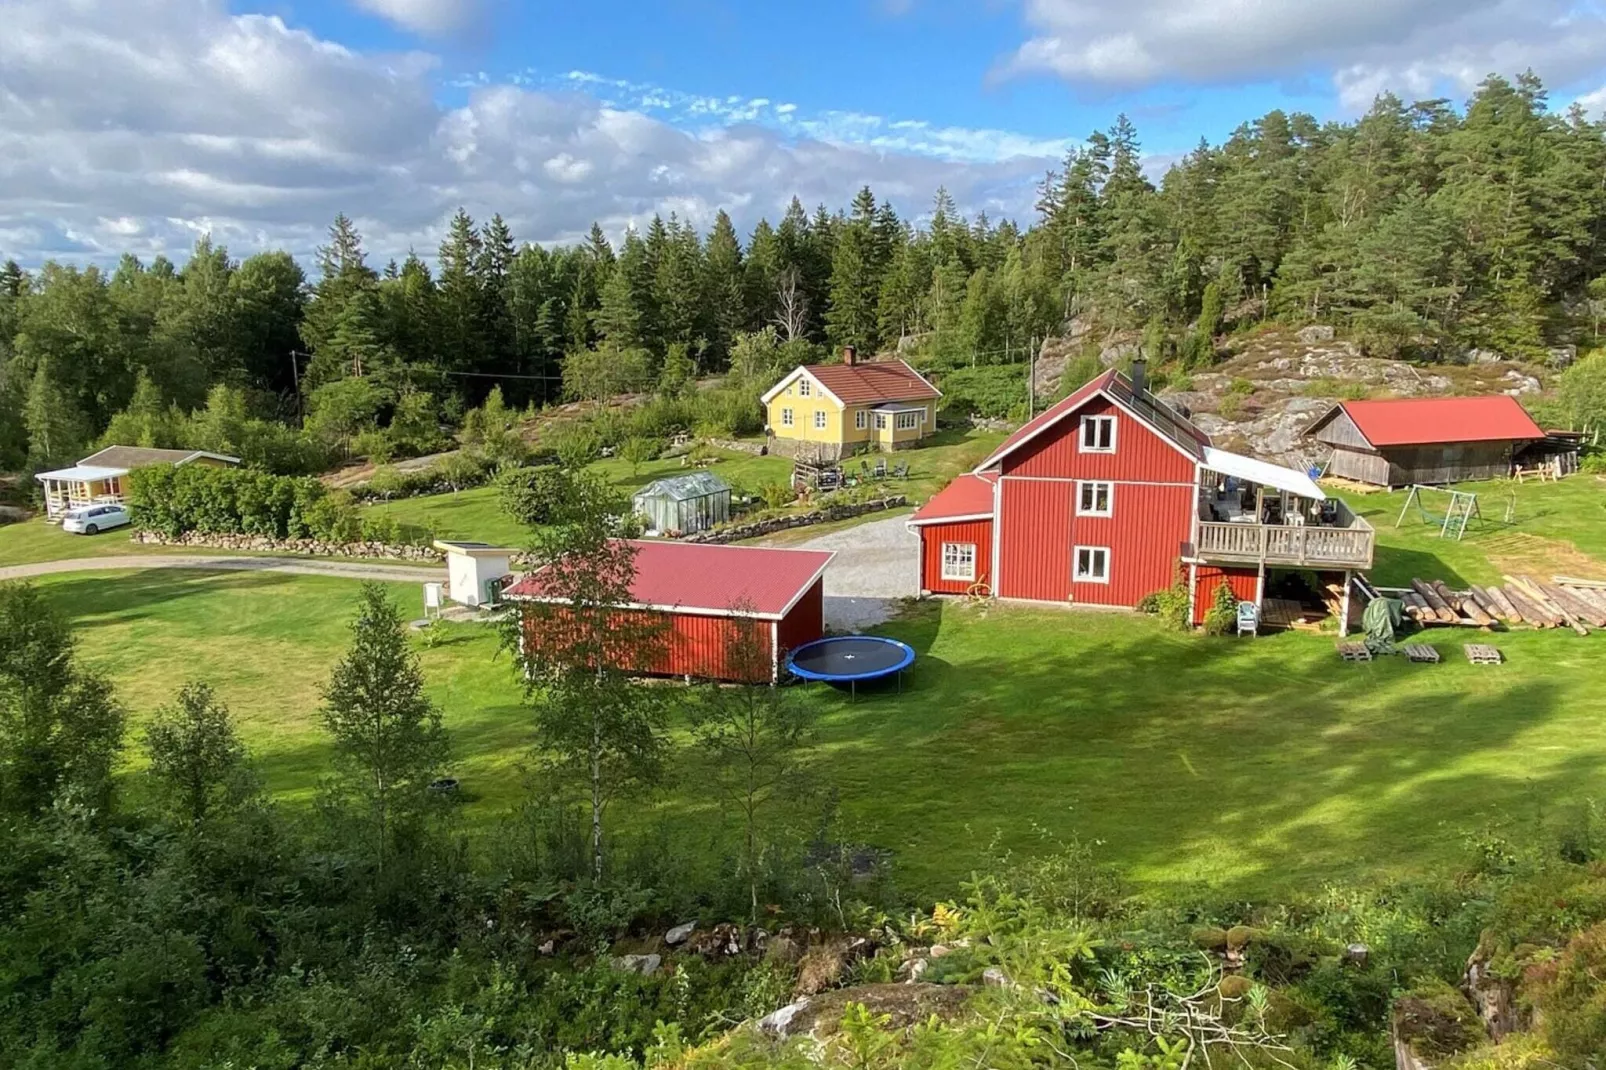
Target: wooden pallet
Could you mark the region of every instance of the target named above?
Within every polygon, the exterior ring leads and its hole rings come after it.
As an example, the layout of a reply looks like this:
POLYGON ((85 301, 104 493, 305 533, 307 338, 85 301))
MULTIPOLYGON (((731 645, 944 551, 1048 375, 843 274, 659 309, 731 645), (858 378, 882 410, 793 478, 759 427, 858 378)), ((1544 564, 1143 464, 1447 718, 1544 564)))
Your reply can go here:
POLYGON ((1468 643, 1463 645, 1464 652, 1470 663, 1485 665, 1497 665, 1502 663, 1504 657, 1498 648, 1485 644, 1468 643))
POLYGON ((1339 642, 1336 646, 1339 655, 1344 661, 1367 662, 1373 660, 1372 652, 1362 642, 1339 642))
POLYGON ((1438 651, 1432 646, 1425 644, 1408 644, 1402 647, 1402 651, 1409 661, 1417 663, 1436 664, 1441 663, 1441 657, 1438 651))

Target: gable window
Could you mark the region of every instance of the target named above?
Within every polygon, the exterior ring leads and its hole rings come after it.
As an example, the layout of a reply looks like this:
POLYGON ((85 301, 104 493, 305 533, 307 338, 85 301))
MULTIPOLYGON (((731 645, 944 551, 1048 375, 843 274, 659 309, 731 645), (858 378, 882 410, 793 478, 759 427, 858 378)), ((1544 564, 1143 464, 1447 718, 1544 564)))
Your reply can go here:
POLYGON ((915 430, 918 426, 918 413, 914 412, 899 412, 896 417, 896 428, 899 430, 915 430))
POLYGON ((944 580, 974 581, 976 572, 976 545, 972 543, 952 543, 944 542, 942 546, 942 564, 941 575, 944 580))
POLYGON ((1101 547, 1075 547, 1075 582, 1109 583, 1109 549, 1101 547))
POLYGON ((811 382, 806 378, 799 378, 797 385, 799 397, 807 397, 811 396, 811 382))
POLYGON ((1114 416, 1083 416, 1081 423, 1080 453, 1111 453, 1115 452, 1116 420, 1114 416))
POLYGON ((816 410, 814 414, 814 427, 821 430, 825 429, 827 425, 827 413, 823 410, 816 410))
POLYGON ((855 413, 855 428, 862 431, 868 427, 868 411, 863 409, 858 409, 855 413))
POLYGON ((1077 515, 1093 517, 1109 517, 1113 515, 1113 484, 1105 481, 1078 481, 1077 515))
POLYGON ((783 408, 781 411, 781 425, 784 427, 792 427, 794 424, 794 417, 792 408, 783 408))

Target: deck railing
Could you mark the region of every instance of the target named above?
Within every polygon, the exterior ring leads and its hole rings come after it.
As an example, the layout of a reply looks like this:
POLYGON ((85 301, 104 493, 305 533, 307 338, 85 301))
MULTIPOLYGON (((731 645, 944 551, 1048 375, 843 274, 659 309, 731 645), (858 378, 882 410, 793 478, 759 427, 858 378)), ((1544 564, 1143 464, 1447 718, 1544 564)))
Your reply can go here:
POLYGON ((1295 526, 1203 521, 1199 523, 1197 553, 1200 558, 1228 562, 1247 562, 1316 567, 1371 568, 1373 561, 1375 532, 1365 520, 1356 516, 1342 503, 1338 503, 1338 524, 1331 526, 1295 526))

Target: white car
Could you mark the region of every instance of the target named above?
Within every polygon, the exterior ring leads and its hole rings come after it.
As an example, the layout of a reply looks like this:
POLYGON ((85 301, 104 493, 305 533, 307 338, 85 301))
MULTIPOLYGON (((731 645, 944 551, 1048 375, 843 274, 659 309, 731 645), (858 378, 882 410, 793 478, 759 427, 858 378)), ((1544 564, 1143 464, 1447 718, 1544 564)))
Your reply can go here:
POLYGON ((93 535, 108 529, 128 525, 131 521, 130 515, 126 506, 119 504, 97 504, 72 509, 65 514, 62 523, 62 530, 66 532, 93 535))

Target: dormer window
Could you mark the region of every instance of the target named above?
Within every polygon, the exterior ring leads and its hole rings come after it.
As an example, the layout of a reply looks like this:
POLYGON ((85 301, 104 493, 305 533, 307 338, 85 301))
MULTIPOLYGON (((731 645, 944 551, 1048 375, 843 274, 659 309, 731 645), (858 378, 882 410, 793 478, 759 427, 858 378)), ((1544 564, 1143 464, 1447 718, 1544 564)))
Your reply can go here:
POLYGON ((1084 416, 1081 421, 1080 453, 1115 453, 1116 427, 1116 417, 1105 415, 1103 416, 1084 416))

